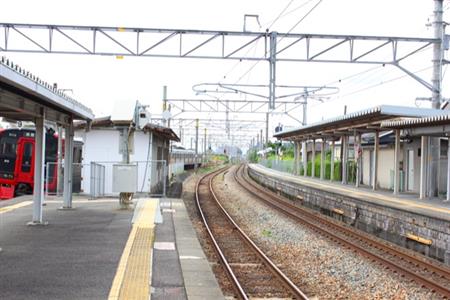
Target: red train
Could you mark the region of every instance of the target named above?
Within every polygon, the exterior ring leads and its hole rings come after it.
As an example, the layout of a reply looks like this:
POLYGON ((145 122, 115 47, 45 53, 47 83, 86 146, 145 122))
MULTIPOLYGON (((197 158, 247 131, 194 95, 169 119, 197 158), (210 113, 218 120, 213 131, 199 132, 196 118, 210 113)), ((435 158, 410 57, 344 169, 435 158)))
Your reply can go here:
MULTIPOLYGON (((7 199, 26 194, 32 194, 34 183, 34 164, 35 130, 31 129, 0 129, 0 199, 7 199)), ((58 136, 51 130, 47 130, 45 141, 45 165, 49 162, 57 162, 58 136)), ((55 191, 57 187, 56 165, 52 164, 48 171, 51 179, 45 183, 45 188, 49 191, 55 191)))

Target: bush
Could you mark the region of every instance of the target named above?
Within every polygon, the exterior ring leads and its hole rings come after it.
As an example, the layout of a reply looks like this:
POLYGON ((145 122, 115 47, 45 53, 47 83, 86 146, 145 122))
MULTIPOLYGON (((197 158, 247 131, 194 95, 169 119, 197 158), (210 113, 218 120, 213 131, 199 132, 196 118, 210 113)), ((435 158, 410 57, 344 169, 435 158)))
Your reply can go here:
MULTIPOLYGON (((329 180, 331 177, 330 178, 331 170, 331 153, 328 151, 326 154, 326 158, 324 162, 325 166, 325 174, 324 178, 329 180)), ((315 173, 315 177, 320 178, 321 159, 320 154, 317 154, 314 160, 315 173)), ((335 181, 339 181, 341 180, 341 176, 340 172, 341 162, 339 161, 335 161, 334 164, 334 179, 335 181)), ((307 176, 311 176, 312 172, 312 161, 308 161, 307 168, 307 176)), ((300 167, 300 174, 303 174, 303 167, 300 167)), ((356 175, 354 175, 353 179, 353 181, 356 175)), ((355 167, 354 170, 356 170, 357 169, 355 167)), ((356 167, 356 163, 355 166, 356 167)))
POLYGON ((257 151, 255 150, 249 150, 248 154, 248 158, 249 162, 253 163, 257 163, 258 162, 258 158, 257 151))

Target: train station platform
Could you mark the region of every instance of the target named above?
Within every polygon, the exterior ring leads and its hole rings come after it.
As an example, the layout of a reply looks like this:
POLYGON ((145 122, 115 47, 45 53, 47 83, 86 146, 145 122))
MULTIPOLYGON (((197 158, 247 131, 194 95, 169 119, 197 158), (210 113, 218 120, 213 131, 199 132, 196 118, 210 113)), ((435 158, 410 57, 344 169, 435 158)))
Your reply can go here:
POLYGON ((418 195, 410 193, 401 193, 395 196, 392 191, 378 189, 374 192, 371 188, 362 186, 356 187, 349 184, 344 185, 336 181, 322 180, 315 178, 301 176, 297 176, 267 168, 259 165, 252 165, 251 167, 262 172, 290 181, 294 183, 303 184, 333 193, 354 198, 363 200, 368 202, 411 212, 445 220, 450 222, 450 202, 437 198, 419 199, 418 195))
POLYGON ((121 210, 117 199, 106 199, 90 200, 80 197, 74 197, 73 210, 59 210, 62 204, 62 199, 48 197, 43 210, 44 219, 49 225, 27 226, 32 214, 32 206, 31 195, 0 202, 0 249, 0 299, 203 299, 213 297, 217 299, 223 298, 222 294, 200 245, 181 199, 135 199, 135 209, 121 210))
POLYGON ((249 173, 254 180, 267 187, 292 199, 294 203, 314 209, 364 231, 436 259, 450 265, 450 233, 448 229, 450 225, 450 203, 437 198, 421 200, 415 195, 405 193, 396 195, 389 191, 378 190, 374 191, 368 188, 343 185, 339 182, 332 182, 309 177, 297 176, 275 170, 256 164, 249 164, 249 173))

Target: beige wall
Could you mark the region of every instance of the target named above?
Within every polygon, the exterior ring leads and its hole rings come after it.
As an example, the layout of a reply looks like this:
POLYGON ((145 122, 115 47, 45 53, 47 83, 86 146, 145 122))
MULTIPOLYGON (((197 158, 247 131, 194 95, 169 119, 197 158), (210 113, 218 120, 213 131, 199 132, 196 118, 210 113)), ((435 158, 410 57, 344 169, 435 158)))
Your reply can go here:
MULTIPOLYGON (((394 147, 390 148, 380 149, 378 159, 378 187, 382 188, 383 189, 389 189, 390 185, 390 170, 394 170, 394 147)), ((402 158, 399 159, 402 160, 402 158)))
POLYGON ((370 171, 371 173, 370 166, 370 159, 371 153, 370 149, 363 149, 362 160, 362 168, 363 184, 366 185, 370 185, 370 171))

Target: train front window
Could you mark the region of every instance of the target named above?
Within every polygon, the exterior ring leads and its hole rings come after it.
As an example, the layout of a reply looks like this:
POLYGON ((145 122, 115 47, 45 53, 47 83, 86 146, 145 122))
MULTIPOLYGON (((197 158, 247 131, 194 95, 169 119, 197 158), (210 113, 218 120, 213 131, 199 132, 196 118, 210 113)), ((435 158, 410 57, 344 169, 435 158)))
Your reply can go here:
POLYGON ((30 172, 31 170, 32 153, 33 149, 33 145, 30 143, 25 143, 22 158, 22 167, 21 165, 22 172, 30 172))
POLYGON ((0 155, 4 157, 15 157, 16 153, 16 139, 9 137, 2 137, 0 140, 0 155))

